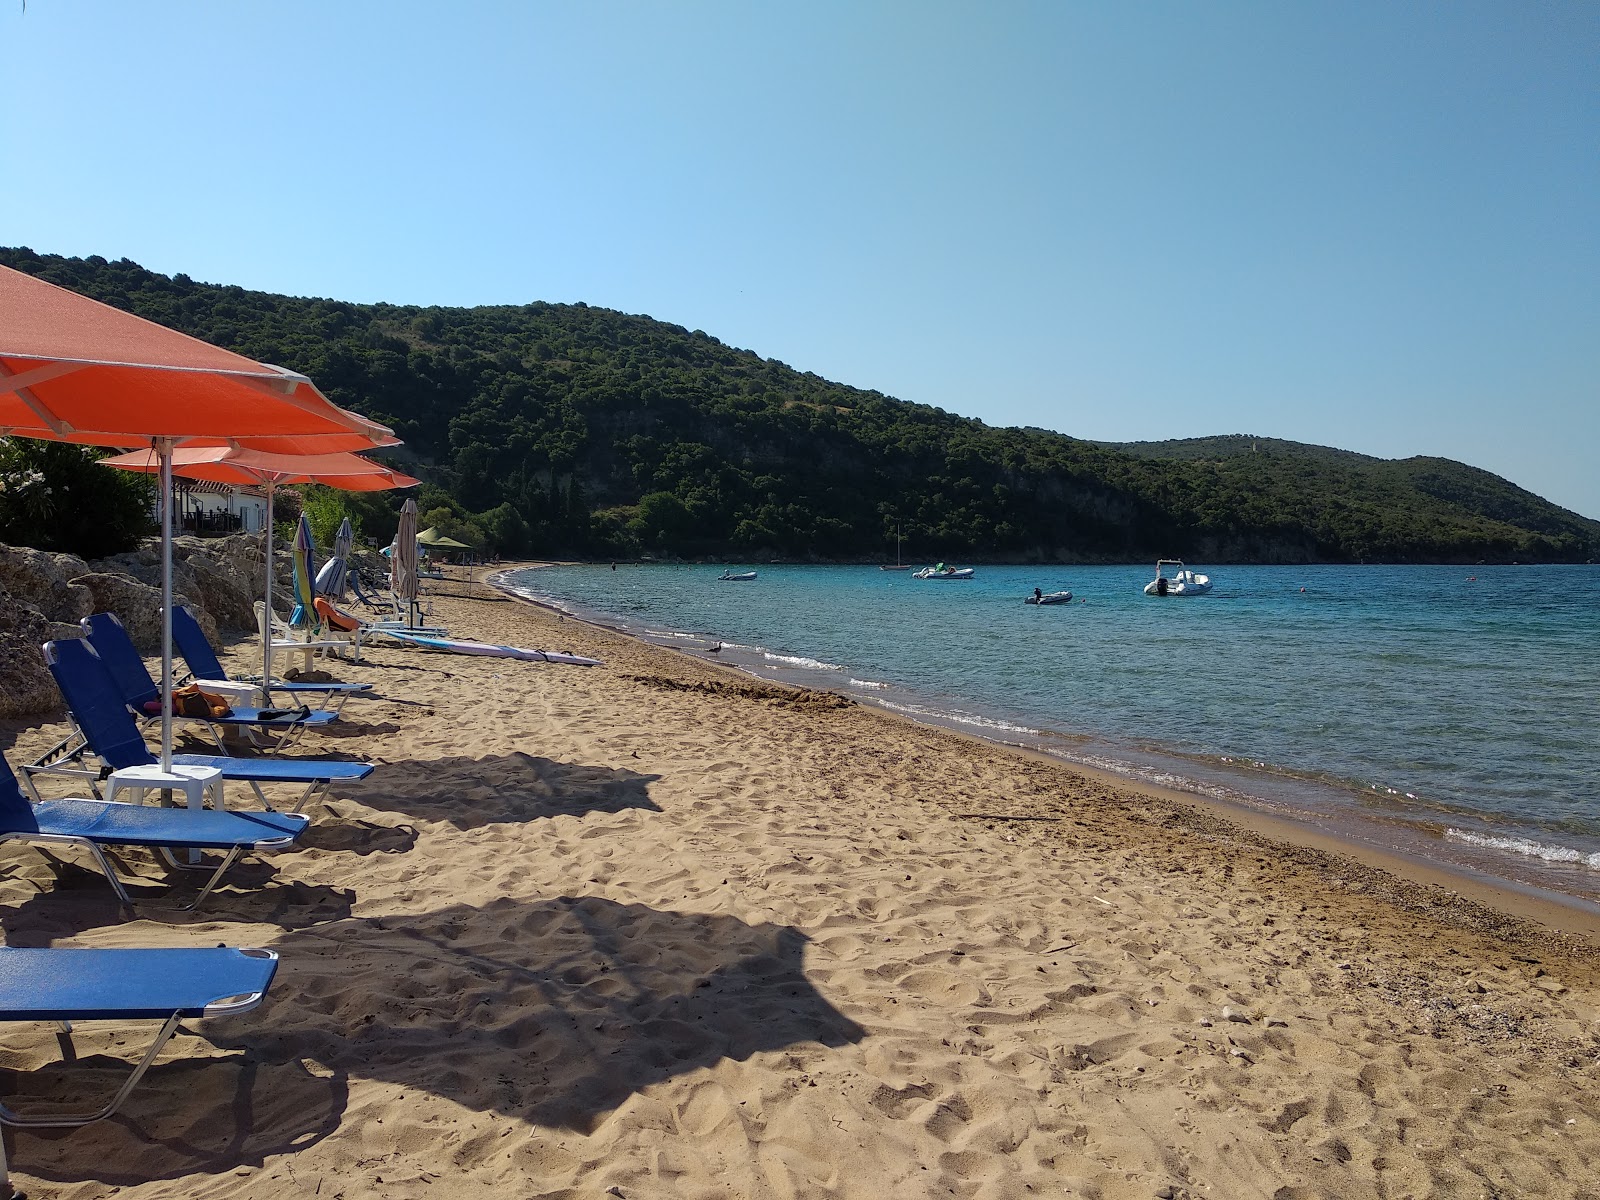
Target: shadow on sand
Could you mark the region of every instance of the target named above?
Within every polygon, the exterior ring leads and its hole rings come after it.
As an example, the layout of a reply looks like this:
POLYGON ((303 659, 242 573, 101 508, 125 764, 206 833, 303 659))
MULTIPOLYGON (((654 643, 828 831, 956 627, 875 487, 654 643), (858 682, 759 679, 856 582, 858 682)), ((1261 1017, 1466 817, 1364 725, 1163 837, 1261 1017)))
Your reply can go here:
MULTIPOLYGON (((11 1130, 15 1170, 54 1181, 94 1181, 111 1186, 230 1170, 314 1143, 340 1125, 352 1077, 384 1081, 535 1126, 588 1130, 638 1090, 715 1063, 806 1044, 842 1047, 866 1035, 813 988, 802 967, 806 937, 790 926, 754 925, 726 916, 672 912, 596 898, 563 898, 533 902, 502 899, 483 907, 460 905, 416 916, 350 919, 285 934, 275 944, 285 963, 266 1006, 247 1016, 205 1023, 202 1040, 178 1039, 192 1057, 158 1064, 115 1122, 101 1125, 91 1153, 75 1148, 69 1134, 11 1130)), ((59 1071, 49 1067, 22 1077, 29 1095, 47 1094, 59 1071)), ((76 1073, 100 1063, 122 1065, 117 1058, 80 1061, 76 1073)), ((20 1082, 15 1075, 3 1083, 9 1097, 20 1082)))
POLYGON ((478 758, 460 757, 380 764, 368 779, 337 789, 337 795, 373 809, 402 813, 416 819, 449 823, 464 831, 492 824, 517 823, 560 816, 581 816, 591 813, 616 813, 631 809, 662 811, 649 797, 649 785, 661 777, 614 768, 561 762, 522 753, 478 758))

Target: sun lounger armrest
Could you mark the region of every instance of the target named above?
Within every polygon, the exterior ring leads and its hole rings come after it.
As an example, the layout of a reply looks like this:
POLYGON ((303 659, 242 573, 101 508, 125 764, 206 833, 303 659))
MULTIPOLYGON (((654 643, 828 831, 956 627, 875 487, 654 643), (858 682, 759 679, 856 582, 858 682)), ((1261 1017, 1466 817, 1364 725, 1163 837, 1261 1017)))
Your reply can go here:
MULTIPOLYGON (((207 1018, 219 1016, 235 1015, 252 1010, 260 1004, 267 992, 263 989, 255 991, 222 997, 207 1004, 202 1015, 207 1018)), ((239 953, 246 957, 269 960, 277 957, 276 952, 260 948, 244 947, 239 949, 239 953)), ((262 845, 288 845, 294 842, 294 837, 287 836, 262 845)))

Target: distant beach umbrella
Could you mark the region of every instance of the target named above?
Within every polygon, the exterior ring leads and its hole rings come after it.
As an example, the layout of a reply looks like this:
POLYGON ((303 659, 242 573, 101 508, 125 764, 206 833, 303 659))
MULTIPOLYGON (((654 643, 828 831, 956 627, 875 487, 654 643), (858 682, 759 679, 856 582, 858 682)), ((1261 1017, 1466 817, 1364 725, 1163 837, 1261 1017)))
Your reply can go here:
MULTIPOLYGON (((218 447, 180 447, 173 451, 171 459, 173 475, 230 484, 257 484, 266 491, 265 604, 272 611, 274 576, 274 495, 278 486, 317 483, 347 491, 378 491, 416 486, 420 480, 352 453, 296 454, 218 447)), ((156 473, 160 467, 154 451, 138 451, 101 460, 101 465, 143 473, 156 473)), ((262 634, 263 678, 272 680, 270 620, 262 634)))
POLYGON ((293 589, 295 600, 295 607, 291 614, 290 624, 297 627, 311 627, 318 624, 319 620, 314 607, 314 542, 308 517, 303 511, 299 518, 293 543, 293 589))
POLYGON ((348 570, 348 558, 352 549, 354 535, 348 516, 342 522, 336 534, 329 558, 317 575, 315 582, 315 591, 319 594, 338 600, 343 598, 347 586, 348 570))
POLYGON ((409 497, 401 511, 398 530, 390 553, 391 589, 396 600, 406 606, 408 624, 414 625, 418 588, 418 514, 415 500, 409 497))
MULTIPOLYGON (((197 444, 295 452, 345 451, 398 443, 390 429, 333 405, 305 376, 255 361, 114 308, 11 268, 0 267, 0 427, 7 435, 109 447, 149 447, 158 458, 162 498, 162 697, 172 694, 172 455, 176 447, 197 444)), ((169 701, 162 706, 161 766, 169 771, 172 764, 172 715, 169 701)))

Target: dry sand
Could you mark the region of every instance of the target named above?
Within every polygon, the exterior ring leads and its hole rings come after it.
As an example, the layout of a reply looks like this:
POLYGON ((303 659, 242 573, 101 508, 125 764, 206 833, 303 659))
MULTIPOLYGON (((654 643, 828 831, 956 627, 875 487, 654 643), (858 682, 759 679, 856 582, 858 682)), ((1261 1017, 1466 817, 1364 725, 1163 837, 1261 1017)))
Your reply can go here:
MULTIPOLYGON (((79 1131, 6 1131, 16 1179, 36 1197, 685 1197, 1340 1197, 1597 1197, 1600 1132, 1593 1091, 1600 1035, 1594 941, 1495 904, 1233 824, 1190 803, 895 719, 826 693, 792 693, 510 600, 437 600, 434 613, 461 636, 592 654, 607 665, 590 669, 375 647, 340 677, 375 681, 382 698, 351 703, 340 735, 306 739, 299 752, 370 756, 379 770, 317 811, 303 850, 244 866, 197 917, 172 910, 160 872, 142 859, 141 916, 122 922, 103 881, 73 869, 58 880, 33 850, 10 845, 0 858, 0 909, 11 945, 257 945, 279 950, 283 962, 268 1002, 251 1015, 186 1025, 117 1117, 79 1131)), ((83 1025, 68 1075, 49 1028, 0 1026, 0 1095, 18 1105, 99 1085, 134 1054, 142 1032, 83 1025)), ((12 758, 39 752, 61 726, 11 727, 12 758)))

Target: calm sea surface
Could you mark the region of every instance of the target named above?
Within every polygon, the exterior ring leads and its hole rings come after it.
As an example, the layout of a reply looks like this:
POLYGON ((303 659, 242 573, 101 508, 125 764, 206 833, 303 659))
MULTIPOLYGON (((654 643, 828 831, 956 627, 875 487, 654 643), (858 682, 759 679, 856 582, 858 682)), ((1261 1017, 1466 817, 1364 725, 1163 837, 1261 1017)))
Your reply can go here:
POLYGON ((1274 813, 1445 866, 1587 901, 1600 901, 1600 567, 1223 567, 1210 570, 1216 589, 1206 597, 1155 599, 1141 595, 1152 567, 980 567, 970 582, 932 582, 870 567, 734 566, 759 571, 755 582, 718 582, 722 566, 602 565, 514 571, 504 583, 527 596, 688 651, 722 642, 720 660, 766 677, 836 690, 924 719, 1274 813), (1071 605, 1040 608, 1022 603, 1034 587, 1075 592, 1071 605))

